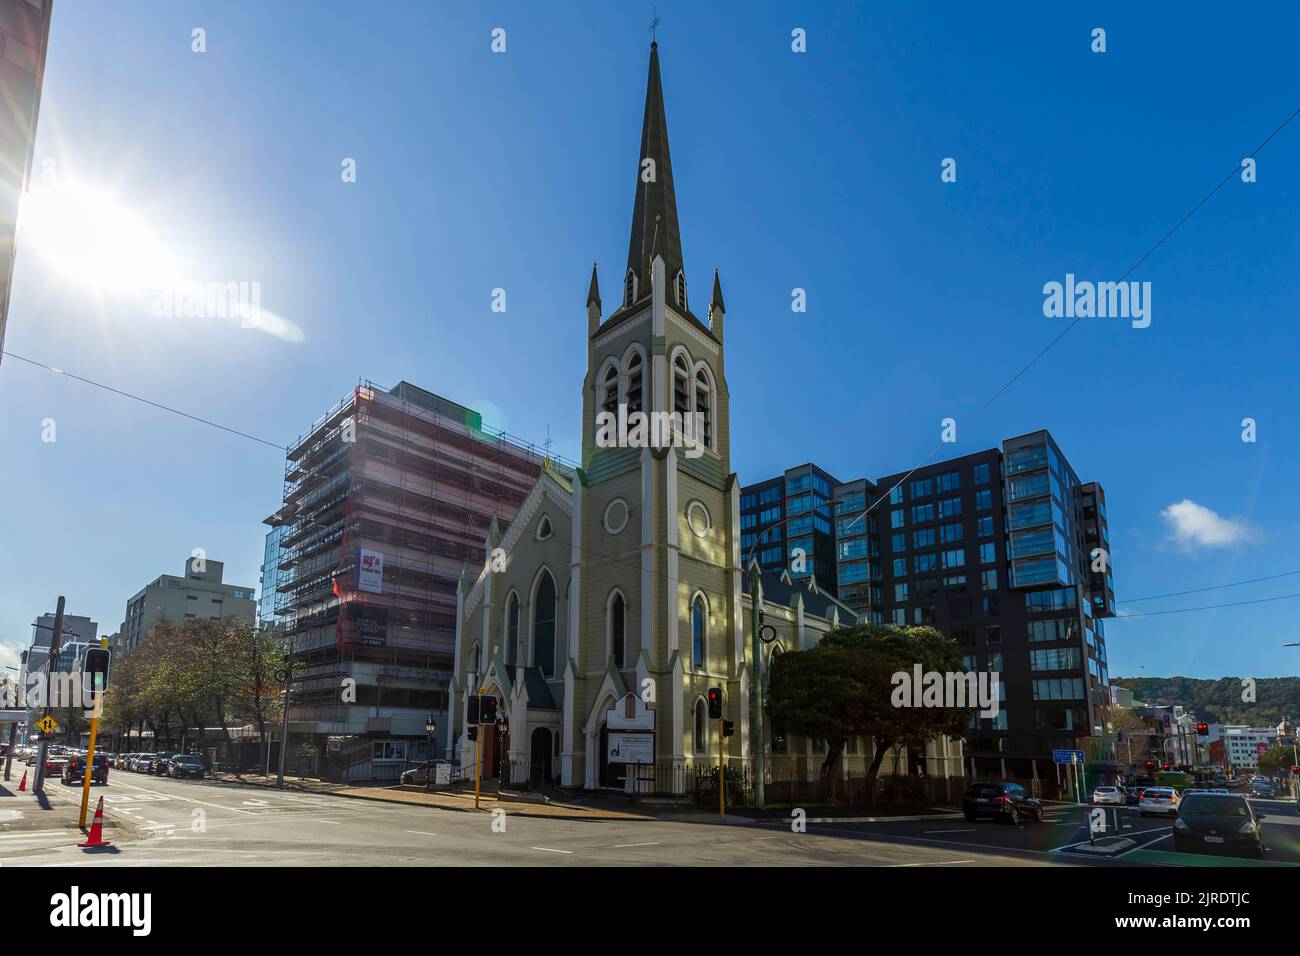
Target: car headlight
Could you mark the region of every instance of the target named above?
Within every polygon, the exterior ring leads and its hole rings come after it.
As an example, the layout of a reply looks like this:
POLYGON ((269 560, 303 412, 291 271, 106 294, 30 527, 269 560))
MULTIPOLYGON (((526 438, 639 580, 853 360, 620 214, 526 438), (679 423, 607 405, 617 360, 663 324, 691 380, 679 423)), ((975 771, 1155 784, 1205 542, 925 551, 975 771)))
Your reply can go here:
POLYGON ((1254 833, 1256 831, 1256 827, 1253 822, 1247 821, 1240 828, 1238 832, 1244 834, 1254 833))
POLYGON ((1185 830, 1190 829, 1189 825, 1180 817, 1175 820, 1174 827, 1175 830, 1185 830))

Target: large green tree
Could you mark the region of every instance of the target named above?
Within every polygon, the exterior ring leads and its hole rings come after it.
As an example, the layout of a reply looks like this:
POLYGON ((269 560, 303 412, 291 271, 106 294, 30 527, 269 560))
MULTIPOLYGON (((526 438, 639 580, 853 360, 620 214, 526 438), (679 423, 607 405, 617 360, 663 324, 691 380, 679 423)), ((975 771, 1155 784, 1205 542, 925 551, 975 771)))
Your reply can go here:
POLYGON ((774 727, 784 732, 825 740, 828 748, 820 770, 823 783, 832 775, 849 737, 870 737, 876 746, 868 772, 868 800, 873 800, 879 769, 886 753, 897 747, 923 749, 926 742, 941 734, 956 736, 970 723, 973 707, 896 706, 894 701, 895 675, 906 674, 909 681, 918 663, 924 672, 954 673, 966 670, 956 645, 931 627, 900 627, 862 624, 832 630, 812 649, 781 654, 774 659, 766 712, 774 727))

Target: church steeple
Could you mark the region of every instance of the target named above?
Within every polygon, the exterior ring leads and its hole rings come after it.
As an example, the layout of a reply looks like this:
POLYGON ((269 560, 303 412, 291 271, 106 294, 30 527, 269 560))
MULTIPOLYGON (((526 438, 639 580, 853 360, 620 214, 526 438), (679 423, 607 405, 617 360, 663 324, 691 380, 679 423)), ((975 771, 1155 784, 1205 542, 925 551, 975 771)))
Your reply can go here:
POLYGON ((636 276, 636 301, 646 298, 651 294, 650 265, 655 254, 662 255, 666 267, 665 284, 671 288, 678 272, 684 270, 658 55, 656 42, 651 45, 648 79, 629 248, 628 267, 636 276))

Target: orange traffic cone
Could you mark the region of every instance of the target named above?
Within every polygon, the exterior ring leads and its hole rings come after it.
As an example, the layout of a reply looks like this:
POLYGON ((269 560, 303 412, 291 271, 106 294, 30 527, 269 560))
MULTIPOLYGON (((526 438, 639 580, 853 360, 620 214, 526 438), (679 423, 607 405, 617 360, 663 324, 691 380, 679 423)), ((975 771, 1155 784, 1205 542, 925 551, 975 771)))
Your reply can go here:
POLYGON ((102 840, 103 796, 100 795, 88 838, 86 842, 76 844, 82 848, 90 848, 110 845, 110 841, 102 840))
POLYGON ((25 792, 27 788, 26 789, 27 776, 27 772, 24 770, 22 778, 20 783, 19 792, 25 792))

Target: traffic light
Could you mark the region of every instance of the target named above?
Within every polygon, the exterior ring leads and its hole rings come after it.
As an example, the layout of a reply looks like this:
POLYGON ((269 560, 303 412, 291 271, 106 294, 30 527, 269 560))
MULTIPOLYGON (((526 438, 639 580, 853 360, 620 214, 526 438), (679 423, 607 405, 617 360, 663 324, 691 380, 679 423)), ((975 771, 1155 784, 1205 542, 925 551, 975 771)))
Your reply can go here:
POLYGON ((83 690, 88 693, 103 692, 108 687, 108 682, 111 653, 109 649, 100 647, 92 647, 87 649, 82 669, 82 678, 83 690))
POLYGON ((478 736, 478 728, 476 724, 471 724, 467 730, 467 738, 471 741, 476 741, 478 736))
POLYGON ((729 737, 734 735, 735 729, 734 721, 724 720, 722 725, 723 729, 723 737, 729 737))
POLYGON ((707 692, 708 710, 708 715, 709 719, 721 719, 723 715, 723 704, 722 689, 719 687, 710 687, 707 692))
POLYGON ((479 724, 489 725, 496 723, 497 715, 497 697, 488 695, 482 697, 479 710, 479 724))
POLYGON ((1208 724, 1204 722, 1198 722, 1196 725, 1196 734, 1199 736, 1209 736, 1208 724))
POLYGON ((467 699, 467 725, 472 726, 479 724, 479 695, 470 695, 467 699))

